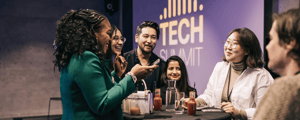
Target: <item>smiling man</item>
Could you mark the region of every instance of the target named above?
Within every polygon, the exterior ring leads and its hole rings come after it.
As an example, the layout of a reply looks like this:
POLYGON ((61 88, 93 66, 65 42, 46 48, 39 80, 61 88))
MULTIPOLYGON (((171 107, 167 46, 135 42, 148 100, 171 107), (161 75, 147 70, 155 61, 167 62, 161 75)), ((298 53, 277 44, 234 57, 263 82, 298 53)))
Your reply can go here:
POLYGON ((270 41, 266 47, 268 54, 269 62, 268 67, 276 73, 280 74, 282 77, 275 79, 275 83, 271 85, 266 93, 263 97, 256 111, 255 118, 253 119, 260 120, 264 120, 268 119, 273 120, 300 120, 300 9, 292 9, 279 15, 274 15, 273 19, 274 19, 272 27, 269 33, 270 37, 270 41))
MULTIPOLYGON (((153 94, 154 90, 155 82, 157 83, 156 87, 159 88, 165 85, 164 84, 161 80, 160 82, 160 78, 162 71, 163 66, 164 68, 165 62, 155 54, 153 53, 153 49, 155 48, 157 40, 158 40, 160 32, 158 24, 154 22, 148 21, 144 21, 142 24, 137 27, 135 38, 135 42, 139 45, 138 46, 137 48, 124 54, 125 59, 128 63, 127 68, 125 72, 126 73, 131 70, 131 69, 135 64, 139 64, 143 66, 148 66, 158 59, 160 59, 159 66, 159 68, 155 69, 151 75, 150 75, 145 79, 144 79, 147 85, 147 89, 151 91, 153 94)), ((137 81, 136 84, 138 90, 144 90, 144 86, 142 82, 143 81, 137 81)))

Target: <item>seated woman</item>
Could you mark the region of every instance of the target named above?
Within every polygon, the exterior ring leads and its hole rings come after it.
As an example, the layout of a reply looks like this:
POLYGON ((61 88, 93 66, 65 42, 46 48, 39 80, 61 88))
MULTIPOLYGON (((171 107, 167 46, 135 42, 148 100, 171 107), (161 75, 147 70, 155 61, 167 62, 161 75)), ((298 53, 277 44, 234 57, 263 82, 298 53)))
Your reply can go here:
POLYGON ((262 97, 265 93, 270 85, 275 81, 267 70, 263 68, 262 53, 259 42, 255 34, 250 30, 246 28, 237 28, 230 32, 224 45, 224 51, 223 62, 217 63, 210 78, 206 89, 203 94, 199 96, 196 100, 197 105, 204 105, 213 106, 218 108, 222 108, 226 112, 232 114, 233 117, 237 119, 253 119, 254 114, 259 103, 262 97))
POLYGON ((176 56, 171 56, 171 57, 167 59, 166 66, 162 74, 161 78, 165 85, 165 86, 161 88, 162 105, 163 104, 165 104, 166 100, 166 90, 168 86, 167 80, 176 80, 176 86, 177 92, 184 92, 185 94, 185 98, 188 98, 189 96, 189 92, 191 91, 195 91, 195 94, 197 98, 197 94, 196 89, 195 89, 190 86, 189 85, 189 81, 186 67, 183 61, 180 57, 176 56))

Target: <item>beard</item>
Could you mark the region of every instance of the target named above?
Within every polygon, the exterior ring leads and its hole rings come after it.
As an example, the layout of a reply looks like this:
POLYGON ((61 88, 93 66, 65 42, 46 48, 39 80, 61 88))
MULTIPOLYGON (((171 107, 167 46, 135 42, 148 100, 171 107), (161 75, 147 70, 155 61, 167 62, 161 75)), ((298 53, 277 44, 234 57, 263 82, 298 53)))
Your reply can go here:
POLYGON ((151 54, 155 46, 155 44, 154 44, 151 50, 152 51, 148 51, 150 52, 144 50, 141 46, 141 45, 138 46, 140 50, 141 50, 143 54, 151 54))

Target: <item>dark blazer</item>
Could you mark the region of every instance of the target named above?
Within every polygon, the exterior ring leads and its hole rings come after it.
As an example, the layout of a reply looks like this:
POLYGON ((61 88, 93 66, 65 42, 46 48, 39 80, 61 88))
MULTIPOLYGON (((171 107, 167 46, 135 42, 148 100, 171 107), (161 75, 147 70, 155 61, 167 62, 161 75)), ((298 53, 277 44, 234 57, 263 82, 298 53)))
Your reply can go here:
MULTIPOLYGON (((150 64, 152 64, 155 60, 160 59, 159 67, 154 70, 152 74, 145 79, 144 79, 147 85, 147 88, 149 91, 150 89, 153 94, 155 90, 154 91, 155 87, 154 82, 156 82, 156 88, 159 88, 164 86, 163 80, 162 82, 160 79, 161 75, 164 67, 165 67, 165 61, 160 58, 155 54, 152 51, 150 59, 150 64)), ((128 52, 124 54, 124 57, 128 63, 127 68, 125 72, 126 73, 130 71, 134 65, 139 64, 140 64, 140 62, 137 56, 137 49, 135 49, 133 50, 128 52)), ((144 90, 144 86, 142 82, 143 81, 137 81, 136 84, 137 87, 140 91, 144 90)))

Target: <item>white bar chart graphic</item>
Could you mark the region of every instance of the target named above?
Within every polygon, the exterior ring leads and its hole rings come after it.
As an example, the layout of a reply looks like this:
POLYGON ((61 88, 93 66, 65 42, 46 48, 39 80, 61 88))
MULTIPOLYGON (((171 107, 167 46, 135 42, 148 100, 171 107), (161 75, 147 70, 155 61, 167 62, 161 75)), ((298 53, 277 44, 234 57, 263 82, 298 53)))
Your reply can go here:
POLYGON ((198 8, 201 12, 203 9, 203 4, 200 4, 199 7, 198 6, 198 4, 197 0, 168 0, 168 6, 164 8, 162 13, 164 14, 160 14, 159 19, 161 20, 173 17, 178 17, 176 16, 184 15, 188 12, 189 14, 193 12, 197 12, 198 8))

